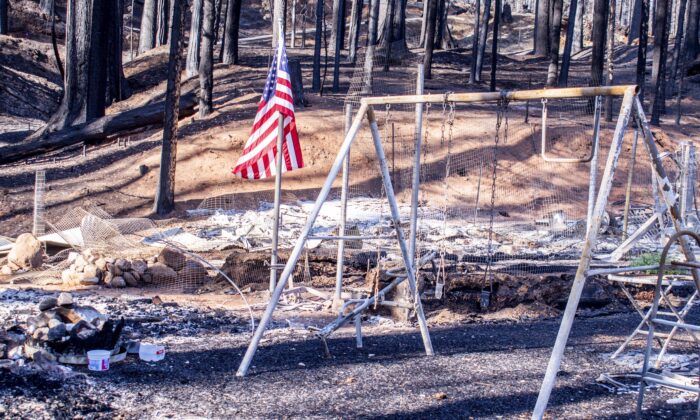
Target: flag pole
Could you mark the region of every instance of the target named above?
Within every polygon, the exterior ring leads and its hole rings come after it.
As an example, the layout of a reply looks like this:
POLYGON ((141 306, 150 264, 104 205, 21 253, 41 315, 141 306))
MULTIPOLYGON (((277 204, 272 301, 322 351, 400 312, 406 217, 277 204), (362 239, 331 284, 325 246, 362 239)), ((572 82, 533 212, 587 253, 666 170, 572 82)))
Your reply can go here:
MULTIPOLYGON (((282 173, 282 169, 283 155, 282 151, 284 134, 284 115, 278 111, 278 125, 276 157, 276 163, 274 199, 274 213, 271 257, 270 268, 270 281, 269 290, 271 293, 275 290, 277 279, 278 247, 280 212, 282 173)), ((280 29, 280 38, 284 40, 283 28, 281 20, 279 21, 280 29)), ((279 65, 279 61, 282 57, 279 57, 277 63, 279 65)), ((277 49, 281 48, 278 44, 277 49)))

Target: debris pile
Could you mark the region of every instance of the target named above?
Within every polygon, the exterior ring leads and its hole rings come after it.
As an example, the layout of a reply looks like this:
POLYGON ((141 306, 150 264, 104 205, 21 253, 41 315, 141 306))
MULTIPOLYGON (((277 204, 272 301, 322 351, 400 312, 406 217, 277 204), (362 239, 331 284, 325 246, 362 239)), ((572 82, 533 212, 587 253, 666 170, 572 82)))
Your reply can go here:
POLYGON ((23 272, 41 267, 44 259, 44 250, 40 241, 30 233, 24 233, 18 236, 7 257, 7 262, 0 267, 0 275, 10 275, 23 272))
POLYGON ((114 288, 139 287, 150 285, 165 286, 178 284, 187 287, 196 288, 209 281, 210 277, 205 267, 199 262, 188 258, 175 248, 164 248, 159 255, 144 259, 136 258, 132 259, 118 258, 107 256, 93 249, 86 249, 81 253, 72 253, 69 257, 70 266, 61 273, 63 286, 82 286, 101 285, 114 288))
POLYGON ((56 297, 45 297, 38 305, 38 313, 28 317, 24 325, 17 324, 0 333, 0 358, 17 359, 25 358, 72 363, 79 363, 87 351, 95 349, 113 349, 117 350, 124 324, 124 318, 116 321, 103 314, 91 306, 76 304, 71 293, 62 293, 56 297))

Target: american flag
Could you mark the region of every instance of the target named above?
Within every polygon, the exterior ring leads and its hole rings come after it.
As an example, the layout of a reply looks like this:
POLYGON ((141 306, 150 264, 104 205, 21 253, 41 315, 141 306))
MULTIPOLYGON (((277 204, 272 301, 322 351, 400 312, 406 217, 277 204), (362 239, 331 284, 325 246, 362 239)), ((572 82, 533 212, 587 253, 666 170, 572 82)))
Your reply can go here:
POLYGON ((290 75, 284 42, 284 38, 280 36, 276 52, 270 69, 251 132, 242 154, 233 170, 234 174, 247 179, 260 179, 276 175, 277 140, 278 134, 278 117, 280 113, 284 116, 284 136, 282 144, 283 161, 282 172, 304 167, 300 144, 296 128, 290 75))

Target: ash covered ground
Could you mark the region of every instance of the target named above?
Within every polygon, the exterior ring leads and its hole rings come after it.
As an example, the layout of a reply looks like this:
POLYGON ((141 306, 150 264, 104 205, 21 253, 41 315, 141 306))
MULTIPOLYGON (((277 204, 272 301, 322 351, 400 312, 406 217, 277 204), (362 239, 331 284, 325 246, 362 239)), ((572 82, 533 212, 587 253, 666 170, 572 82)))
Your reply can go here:
MULTIPOLYGON (((485 321, 477 317, 444 319, 430 330, 437 356, 425 357, 416 327, 388 322, 367 322, 363 349, 356 349, 351 329, 342 329, 328 341, 332 358, 326 358, 320 342, 299 325, 323 321, 298 312, 278 313, 255 359, 248 377, 241 379, 234 375, 249 339, 250 321, 246 310, 205 304, 201 299, 171 301, 164 296, 165 304, 156 304, 148 297, 87 292, 73 294, 77 302, 126 319, 124 338, 155 341, 168 347, 165 360, 149 364, 133 356, 112 365, 108 372, 92 372, 83 367, 66 367, 29 362, 0 364, 0 418, 142 418, 165 417, 246 418, 529 418, 558 328, 558 318, 530 318, 526 321, 485 321)), ((640 359, 641 340, 636 341, 620 362, 612 362, 607 357, 640 321, 636 313, 625 311, 610 315, 584 316, 576 321, 548 413, 553 418, 633 418, 636 393, 613 393, 595 382, 601 373, 632 373, 640 359)), ((56 292, 0 287, 0 327, 5 328, 24 321, 42 299, 56 292)), ((683 418, 695 416, 696 400, 675 391, 653 388, 644 400, 649 418, 683 418)), ((684 336, 671 347, 674 360, 682 359, 698 348, 684 336)), ((691 319, 700 317, 700 311, 694 309, 691 319)))

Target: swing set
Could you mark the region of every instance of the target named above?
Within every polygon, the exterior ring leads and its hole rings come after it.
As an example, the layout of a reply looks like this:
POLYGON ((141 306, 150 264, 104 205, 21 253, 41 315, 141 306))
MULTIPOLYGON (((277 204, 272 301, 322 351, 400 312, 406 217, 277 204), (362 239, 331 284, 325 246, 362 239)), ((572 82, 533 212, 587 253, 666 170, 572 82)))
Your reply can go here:
MULTIPOLYGON (((453 151, 453 129, 455 118, 455 104, 476 103, 496 104, 496 129, 491 146, 493 151, 491 164, 487 252, 480 303, 483 308, 488 308, 493 288, 493 244, 495 203, 499 161, 499 144, 508 142, 508 110, 513 102, 543 101, 543 117, 546 118, 547 100, 573 98, 590 100, 595 106, 594 116, 595 126, 591 154, 583 160, 592 164, 585 237, 575 277, 532 418, 542 419, 553 388, 586 279, 593 274, 610 274, 605 270, 591 270, 591 262, 613 183, 624 137, 631 119, 636 123, 654 170, 654 181, 665 204, 664 208, 676 231, 683 231, 684 224, 673 188, 667 177, 637 94, 637 86, 613 86, 477 93, 446 93, 442 95, 424 95, 420 76, 416 95, 361 98, 359 109, 351 122, 347 111, 346 135, 302 231, 296 242, 237 372, 237 376, 245 376, 280 298, 310 240, 317 239, 338 241, 338 269, 335 295, 336 307, 340 307, 340 315, 325 327, 316 331, 316 335, 323 340, 341 326, 354 321, 358 348, 362 345, 361 316, 369 307, 380 305, 406 307, 415 312, 426 356, 435 355, 417 286, 417 270, 438 258, 435 297, 443 297, 446 276, 446 253, 447 200, 443 200, 443 234, 436 249, 418 254, 416 246, 421 177, 421 157, 428 153, 427 129, 423 138, 423 108, 430 112, 431 105, 442 104, 441 144, 446 144, 447 154, 444 167, 445 181, 443 187, 446 195, 453 151), (361 298, 341 300, 344 242, 377 239, 345 234, 351 149, 366 117, 368 122, 382 184, 382 199, 389 209, 392 238, 399 247, 403 266, 385 271, 392 280, 382 289, 375 280, 373 293, 361 298), (416 105, 416 119, 411 198, 410 227, 407 236, 403 226, 382 139, 388 136, 388 124, 384 124, 385 134, 380 133, 375 112, 376 107, 386 107, 387 118, 392 105, 416 105), (599 186, 594 176, 598 155, 598 124, 600 120, 600 104, 603 97, 621 98, 622 102, 599 186), (312 234, 315 222, 341 170, 342 177, 339 235, 319 237, 312 234), (410 301, 408 305, 388 300, 386 295, 403 282, 407 283, 410 301)), ((700 290, 700 271, 685 236, 679 236, 677 240, 688 264, 696 287, 700 290)), ((479 188, 485 163, 482 159, 479 169, 479 188)), ((545 152, 543 139, 542 158, 549 158, 545 152)), ((379 247, 376 265, 381 265, 379 247)), ((626 267, 625 272, 635 271, 634 267, 626 267)), ((546 132, 543 118, 543 137, 546 132)))

